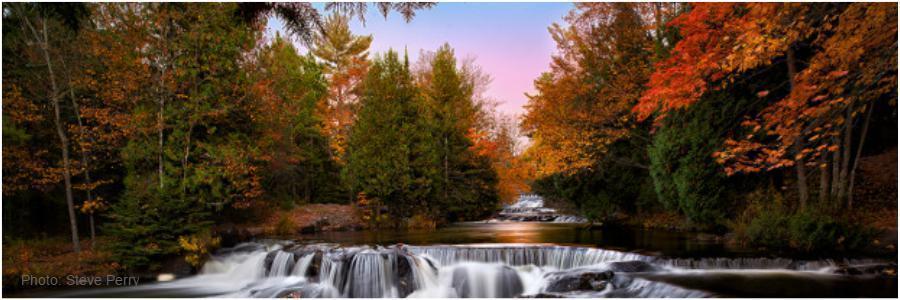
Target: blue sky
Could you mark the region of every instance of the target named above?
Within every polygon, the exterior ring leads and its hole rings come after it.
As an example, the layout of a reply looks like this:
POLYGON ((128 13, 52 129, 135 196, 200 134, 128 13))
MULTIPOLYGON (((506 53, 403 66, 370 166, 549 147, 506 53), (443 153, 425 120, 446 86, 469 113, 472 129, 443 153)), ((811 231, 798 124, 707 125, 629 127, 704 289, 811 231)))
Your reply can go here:
MULTIPOLYGON (((407 24, 397 13, 391 13, 386 20, 371 6, 364 26, 356 20, 350 25, 355 34, 372 34, 374 39, 369 54, 384 52, 390 48, 399 50, 408 49, 411 61, 415 61, 420 50, 435 50, 446 41, 455 49, 458 58, 474 57, 478 65, 494 79, 486 94, 500 103, 497 110, 518 115, 524 112, 523 105, 528 102, 524 94, 533 92, 533 80, 549 68, 551 54, 555 52, 555 45, 546 29, 554 22, 562 22, 562 17, 574 6, 570 3, 440 3, 429 10, 419 11, 413 20, 407 24)), ((282 31, 283 25, 279 20, 269 19, 269 32, 282 31)), ((314 4, 321 9, 323 4, 314 4)))

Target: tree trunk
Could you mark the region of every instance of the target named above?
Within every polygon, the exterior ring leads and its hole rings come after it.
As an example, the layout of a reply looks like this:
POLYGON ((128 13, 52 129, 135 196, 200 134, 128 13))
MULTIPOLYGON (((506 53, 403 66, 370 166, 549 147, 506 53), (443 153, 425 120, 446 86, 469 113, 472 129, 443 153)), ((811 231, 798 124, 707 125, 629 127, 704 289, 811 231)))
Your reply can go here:
MULTIPOLYGON (((797 183, 799 198, 800 209, 805 210, 808 197, 807 177, 805 163, 805 158, 802 157, 796 161, 797 183)), ((795 78, 796 70, 794 53, 793 49, 789 47, 787 51, 787 63, 790 87, 792 91, 795 89, 795 78)), ((795 144, 795 151, 797 155, 801 154, 804 147, 803 136, 799 136, 795 144)))
POLYGON ((191 121, 189 121, 189 125, 187 133, 186 132, 186 137, 184 151, 182 159, 182 180, 181 184, 182 186, 182 190, 186 195, 186 190, 187 186, 186 184, 187 170, 187 166, 189 158, 192 133, 195 124, 191 121))
POLYGON ((96 243, 95 234, 95 228, 94 215, 92 212, 89 216, 90 227, 91 239, 91 248, 92 250, 95 249, 95 241, 96 243))
POLYGON ((68 147, 68 140, 62 124, 59 99, 60 91, 56 79, 50 56, 46 19, 40 18, 41 23, 42 39, 30 22, 26 21, 42 51, 47 68, 49 80, 51 85, 51 94, 50 98, 54 111, 54 121, 58 137, 60 141, 63 163, 65 194, 69 217, 74 252, 80 252, 80 246, 71 182, 71 171, 68 147))
POLYGON ((164 129, 165 123, 164 118, 165 98, 164 94, 165 89, 163 85, 165 74, 165 67, 163 67, 161 73, 159 81, 159 95, 158 104, 159 108, 158 115, 158 122, 157 126, 158 132, 158 172, 159 188, 161 191, 164 187, 164 129))
POLYGON ((874 107, 874 103, 869 103, 867 106, 865 119, 861 133, 859 143, 850 174, 847 192, 847 208, 852 210, 853 206, 853 193, 855 178, 856 171, 858 167, 863 148, 866 140, 867 132, 869 127, 870 121, 874 107))
MULTIPOLYGON (((840 177, 839 178, 840 170, 840 164, 841 158, 840 151, 833 151, 832 166, 832 171, 831 192, 832 198, 836 198, 833 196, 837 195, 837 190, 839 185, 840 177)), ((832 143, 836 145, 840 145, 840 136, 832 138, 832 143)))
POLYGON ((849 167, 852 142, 853 119, 852 112, 853 108, 852 105, 847 108, 843 138, 840 149, 842 158, 840 164, 840 175, 837 199, 839 199, 840 203, 845 203, 846 197, 846 193, 849 174, 849 167))
POLYGON ((830 197, 830 174, 829 169, 828 158, 824 153, 819 160, 820 178, 820 182, 819 201, 818 205, 823 205, 827 204, 830 197))
MULTIPOLYGON (((85 182, 87 186, 85 190, 87 202, 93 202, 92 191, 93 187, 90 172, 88 150, 82 145, 79 146, 82 159, 82 165, 84 169, 85 177, 85 182)), ((76 118, 77 123, 82 140, 82 144, 87 135, 84 130, 83 124, 81 120, 79 107, 75 98, 74 90, 70 87, 69 91, 71 100, 76 118)), ((95 229, 93 213, 91 211, 90 218, 91 248, 94 249, 95 243, 95 229)), ((70 82, 70 86, 71 86, 71 79, 70 82)))

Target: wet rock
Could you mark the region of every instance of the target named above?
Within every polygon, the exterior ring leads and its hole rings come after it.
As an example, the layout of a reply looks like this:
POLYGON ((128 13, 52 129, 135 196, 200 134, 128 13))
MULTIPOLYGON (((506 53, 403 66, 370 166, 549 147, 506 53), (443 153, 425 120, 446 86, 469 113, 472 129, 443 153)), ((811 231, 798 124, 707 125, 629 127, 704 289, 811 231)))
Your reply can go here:
POLYGON ((268 274, 272 268, 272 264, 276 255, 277 255, 278 251, 270 251, 266 256, 263 262, 263 264, 265 268, 265 273, 263 274, 268 274))
POLYGON ((642 261, 625 261, 623 262, 614 262, 608 264, 609 269, 614 272, 624 272, 628 273, 637 272, 650 272, 657 271, 658 268, 649 263, 642 261))
POLYGON ((516 297, 519 298, 566 298, 566 296, 561 294, 551 293, 537 293, 539 294, 529 295, 523 295, 516 297))
POLYGON ((605 289, 609 280, 613 278, 613 271, 607 271, 581 270, 577 270, 572 272, 561 272, 551 273, 546 276, 549 282, 545 290, 547 292, 554 292, 558 293, 562 292, 583 291, 597 291, 605 289))
POLYGON ((497 282, 499 282, 499 286, 497 292, 497 297, 508 298, 521 294, 524 290, 522 282, 517 272, 508 266, 504 266, 499 273, 497 282))
POLYGON ((866 265, 844 266, 835 269, 833 272, 837 274, 846 275, 873 275, 885 277, 897 277, 897 265, 893 263, 887 264, 872 264, 866 265))
POLYGON ((412 268, 412 263, 411 258, 403 254, 398 251, 396 261, 397 286, 399 297, 404 298, 417 289, 416 282, 415 284, 412 268))
POLYGON ((324 253, 322 250, 316 250, 314 255, 307 270, 305 275, 306 277, 318 280, 319 275, 321 271, 321 267, 323 259, 324 253))

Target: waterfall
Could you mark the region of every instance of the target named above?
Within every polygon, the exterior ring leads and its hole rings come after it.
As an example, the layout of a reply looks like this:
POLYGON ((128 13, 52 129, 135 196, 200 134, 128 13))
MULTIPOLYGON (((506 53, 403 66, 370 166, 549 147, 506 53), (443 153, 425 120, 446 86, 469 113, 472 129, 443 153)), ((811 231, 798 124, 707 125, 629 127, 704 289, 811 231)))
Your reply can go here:
MULTIPOLYGON (((853 267, 863 270, 872 267, 885 266, 886 262, 875 260, 795 260, 776 258, 705 258, 685 259, 660 257, 596 248, 553 245, 512 244, 447 245, 417 246, 399 245, 383 247, 323 245, 253 245, 244 244, 228 249, 223 249, 209 259, 196 276, 165 282, 126 288, 101 289, 105 292, 126 292, 141 296, 154 295, 166 296, 177 295, 243 297, 314 298, 318 297, 387 298, 416 297, 439 298, 471 297, 488 298, 543 297, 703 297, 717 296, 704 281, 715 280, 719 285, 763 278, 809 278, 814 281, 831 280, 846 281, 839 269, 853 267)), ((92 294, 78 294, 89 298, 92 294)))
POLYGON ((516 203, 505 206, 499 213, 496 219, 487 221, 530 221, 562 223, 582 223, 587 222, 587 219, 577 216, 559 214, 556 209, 544 207, 544 200, 541 196, 535 195, 521 195, 516 203))
POLYGON ((268 276, 270 277, 283 276, 288 275, 294 263, 293 257, 294 257, 293 253, 286 252, 278 250, 273 260, 269 270, 268 276))
POLYGON ((396 256, 383 257, 382 254, 371 250, 365 250, 354 255, 350 267, 345 290, 346 296, 356 298, 366 298, 397 297, 397 292, 396 288, 393 284, 393 279, 391 270, 396 261, 396 256))
POLYGON ((308 270, 311 263, 315 256, 314 252, 302 256, 296 263, 291 273, 292 276, 306 276, 308 270))
POLYGON ((593 248, 581 247, 547 246, 501 246, 495 247, 435 246, 421 247, 409 246, 410 251, 417 254, 422 254, 434 258, 443 265, 448 265, 458 262, 470 261, 481 262, 498 262, 513 266, 532 265, 553 267, 557 269, 566 269, 575 267, 595 265, 606 262, 617 261, 648 260, 653 258, 638 254, 593 248))

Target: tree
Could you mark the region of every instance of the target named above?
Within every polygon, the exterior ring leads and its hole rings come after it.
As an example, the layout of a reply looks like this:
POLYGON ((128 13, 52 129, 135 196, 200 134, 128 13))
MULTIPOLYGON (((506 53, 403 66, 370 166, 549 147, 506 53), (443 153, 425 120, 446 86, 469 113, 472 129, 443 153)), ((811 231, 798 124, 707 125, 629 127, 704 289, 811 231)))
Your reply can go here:
POLYGON ((417 82, 422 90, 427 111, 428 127, 425 131, 430 132, 433 148, 426 152, 434 153, 436 161, 431 162, 433 168, 439 170, 438 175, 433 178, 433 196, 437 207, 449 208, 449 212, 444 212, 449 220, 474 218, 482 214, 496 202, 495 189, 496 174, 490 166, 490 159, 485 155, 480 155, 473 140, 486 132, 476 126, 479 110, 475 97, 476 80, 481 79, 474 76, 465 74, 463 69, 458 68, 453 49, 446 43, 431 55, 424 55, 422 64, 428 64, 417 73, 417 82))
MULTIPOLYGON (((807 186, 807 166, 819 161, 820 199, 832 198, 826 193, 836 189, 838 199, 845 197, 853 129, 853 118, 861 106, 849 99, 872 99, 889 92, 897 86, 878 81, 895 68, 894 64, 869 65, 865 68, 854 69, 865 75, 842 80, 850 71, 841 67, 863 67, 870 56, 852 55, 859 49, 868 49, 874 53, 889 53, 897 44, 882 37, 867 42, 851 36, 887 36, 896 30, 888 16, 892 7, 865 4, 814 6, 803 4, 697 4, 686 14, 673 21, 684 37, 676 46, 671 57, 662 63, 651 78, 649 89, 634 108, 639 118, 646 118, 655 113, 659 121, 669 112, 693 105, 706 91, 716 90, 736 80, 749 80, 753 75, 768 74, 783 61, 787 75, 784 84, 761 88, 757 96, 771 102, 771 108, 745 122, 748 129, 744 137, 726 141, 726 150, 717 154, 729 174, 796 167, 799 207, 805 209, 809 193, 807 186), (842 83, 834 89, 828 90, 829 83, 805 84, 808 79, 842 83), (827 155, 833 153, 833 180, 829 183, 827 155), (868 92, 868 97, 856 98, 853 92, 868 92), (801 69, 800 60, 808 60, 807 68, 801 69), (786 97, 778 101, 772 101, 774 97, 786 97), (782 92, 780 88, 786 85, 788 91, 782 92)), ((885 56, 874 54, 873 59, 883 61, 885 56)))
POLYGON ((352 185, 353 189, 386 205, 392 215, 401 218, 407 216, 412 210, 417 200, 411 191, 414 184, 426 189, 429 183, 426 178, 414 176, 410 158, 416 146, 412 144, 414 135, 420 132, 417 120, 421 108, 418 107, 417 90, 412 81, 407 62, 401 62, 396 52, 390 50, 382 56, 375 58, 363 84, 364 88, 361 98, 358 118, 351 131, 349 143, 347 164, 343 172, 344 179, 352 185))
POLYGON ((259 155, 264 164, 264 179, 263 184, 266 188, 266 194, 275 199, 282 199, 284 203, 292 204, 297 200, 322 202, 334 199, 334 195, 328 195, 330 189, 340 188, 337 169, 328 154, 327 138, 322 134, 323 122, 317 112, 320 105, 324 102, 328 86, 324 76, 324 69, 311 55, 300 56, 292 44, 279 36, 270 44, 264 47, 259 53, 257 71, 254 75, 255 83, 253 89, 259 101, 255 103, 252 114, 256 129, 259 133, 259 155))
POLYGON ((335 13, 325 20, 322 33, 316 35, 311 49, 311 53, 325 62, 329 81, 329 95, 326 110, 325 130, 330 140, 331 149, 338 160, 343 156, 346 146, 349 129, 353 123, 358 92, 358 87, 365 75, 368 65, 368 49, 372 41, 372 36, 356 36, 351 33, 349 27, 349 17, 335 13))
POLYGON ((630 188, 646 186, 649 181, 648 162, 645 150, 649 142, 650 128, 640 119, 633 117, 631 109, 638 101, 651 73, 654 61, 664 58, 678 37, 666 23, 681 11, 680 5, 616 3, 579 3, 566 17, 567 27, 555 24, 549 28, 560 53, 553 57, 550 70, 535 81, 536 95, 530 95, 526 114, 522 121, 523 130, 532 138, 532 145, 524 154, 537 164, 537 176, 545 178, 535 181, 536 190, 552 198, 571 199, 577 208, 593 218, 602 219, 622 210, 640 207, 646 198, 630 188))
MULTIPOLYGON (((896 6, 876 4, 853 4, 845 7, 837 6, 823 12, 810 9, 807 18, 815 47, 821 47, 808 60, 808 67, 796 73, 790 93, 782 99, 776 100, 755 119, 745 122, 751 134, 745 138, 730 140, 720 158, 731 167, 731 173, 771 170, 787 165, 813 165, 818 161, 821 179, 820 199, 832 199, 848 207, 852 207, 852 177, 865 141, 872 103, 887 95, 896 95, 896 31, 896 6), (857 120, 864 123, 854 157, 852 153, 857 120), (828 170, 832 170, 832 181, 828 183, 828 170), (765 142, 774 136, 779 138, 776 142, 765 142)), ((776 11, 790 11, 790 7, 776 7, 776 11)), ((750 11, 762 11, 763 8, 753 7, 750 11)))
MULTIPOLYGON (((122 11, 129 17, 146 21, 151 30, 145 47, 130 47, 137 57, 148 64, 154 79, 161 80, 149 88, 149 93, 134 104, 132 125, 141 133, 130 138, 122 150, 122 162, 126 169, 125 190, 120 200, 112 206, 112 222, 107 229, 118 238, 112 247, 116 255, 127 267, 145 267, 156 257, 173 254, 179 250, 178 237, 196 234, 211 225, 212 213, 249 207, 262 196, 260 168, 256 165, 255 146, 248 137, 252 132, 252 98, 248 94, 251 82, 246 71, 250 52, 262 34, 231 18, 237 5, 229 4, 180 5, 176 4, 151 4, 122 11)), ((131 39, 116 39, 121 42, 131 39)))
MULTIPOLYGON (((30 97, 45 98, 50 104, 52 120, 61 153, 62 167, 61 172, 65 190, 65 196, 74 251, 79 253, 80 249, 72 182, 73 171, 72 160, 69 155, 70 135, 67 131, 68 123, 62 107, 67 90, 71 88, 63 80, 69 76, 59 64, 67 59, 62 48, 71 43, 78 29, 81 16, 86 8, 79 5, 68 7, 23 3, 4 6, 4 22, 16 27, 20 31, 13 34, 14 40, 6 41, 23 46, 30 45, 34 46, 21 48, 20 51, 26 51, 24 64, 42 66, 44 73, 41 79, 29 82, 13 83, 14 87, 9 93, 14 98, 22 95, 17 87, 26 87, 30 97), (39 90, 43 90, 45 94, 40 95, 39 90), (68 12, 63 8, 70 8, 68 12)), ((23 116, 25 120, 35 120, 34 117, 23 116)), ((5 68, 9 65, 4 61, 5 68)), ((24 136, 18 135, 24 140, 24 136)))
MULTIPOLYGON (((631 116, 631 108, 636 104, 650 73, 653 60, 664 54, 665 45, 672 44, 673 40, 663 22, 679 11, 677 6, 667 7, 617 3, 577 4, 566 18, 569 26, 565 27, 555 24, 549 28, 560 52, 553 58, 550 71, 534 82, 538 94, 529 96, 528 112, 523 119, 523 127, 535 140, 533 152, 540 152, 539 156, 547 157, 549 165, 541 168, 544 174, 562 171, 567 172, 590 167, 596 161, 605 157, 607 146, 620 140, 629 138, 646 139, 647 133, 637 130, 641 124, 631 116), (656 44, 661 47, 657 53, 652 52, 656 44)), ((646 169, 645 163, 618 158, 620 163, 646 169)))
MULTIPOLYGON (((317 31, 322 31, 322 24, 321 15, 318 10, 313 7, 312 3, 296 2, 292 3, 280 2, 248 2, 246 3, 239 3, 234 15, 244 22, 252 25, 259 29, 266 24, 264 20, 272 16, 276 16, 284 21, 289 34, 305 42, 309 42, 313 40, 317 31)), ((375 4, 380 13, 386 18, 391 11, 395 11, 401 14, 406 22, 410 22, 415 17, 416 11, 433 7, 437 3, 419 2, 408 2, 400 3, 380 2, 375 4)), ((339 12, 349 16, 356 16, 361 22, 365 23, 365 16, 369 3, 350 3, 332 2, 325 5, 325 10, 339 12)))

